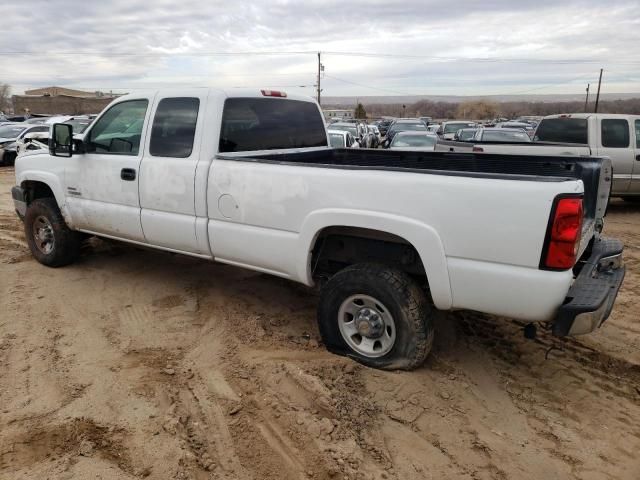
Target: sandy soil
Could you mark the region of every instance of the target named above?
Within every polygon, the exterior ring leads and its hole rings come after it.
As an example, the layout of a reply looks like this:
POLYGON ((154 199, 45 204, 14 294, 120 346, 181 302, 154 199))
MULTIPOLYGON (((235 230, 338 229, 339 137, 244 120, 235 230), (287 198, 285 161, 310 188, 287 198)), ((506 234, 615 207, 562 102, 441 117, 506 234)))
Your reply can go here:
POLYGON ((637 296, 640 292, 640 207, 613 202, 605 231, 625 240, 628 275, 612 316, 603 329, 586 337, 561 341, 543 332, 537 341, 524 341, 520 325, 511 320, 468 313, 439 318, 434 350, 424 367, 414 372, 379 372, 327 353, 320 344, 315 321, 316 296, 303 288, 277 278, 184 257, 95 240, 87 246, 78 264, 62 269, 48 269, 36 263, 29 254, 7 190, 13 183, 13 169, 0 169, 0 478, 5 479, 366 479, 640 479, 640 328, 637 296))

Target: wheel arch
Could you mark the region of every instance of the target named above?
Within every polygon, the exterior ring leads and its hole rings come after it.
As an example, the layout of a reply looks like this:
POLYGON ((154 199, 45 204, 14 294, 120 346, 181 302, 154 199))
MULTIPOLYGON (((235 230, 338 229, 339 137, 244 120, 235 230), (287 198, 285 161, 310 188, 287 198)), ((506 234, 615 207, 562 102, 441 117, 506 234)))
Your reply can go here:
POLYGON ((55 175, 44 172, 26 172, 18 177, 18 183, 20 187, 28 191, 30 195, 28 199, 29 202, 37 198, 54 197, 60 209, 64 203, 64 194, 61 183, 55 175))
POLYGON ((297 277, 307 285, 314 285, 312 259, 317 240, 329 229, 338 228, 352 228, 372 231, 399 238, 415 249, 423 266, 430 289, 433 302, 437 308, 445 310, 452 307, 452 297, 444 247, 438 234, 434 228, 421 222, 408 218, 386 213, 344 209, 327 209, 314 212, 307 216, 302 226, 299 240, 301 245, 296 263, 298 267, 297 277))

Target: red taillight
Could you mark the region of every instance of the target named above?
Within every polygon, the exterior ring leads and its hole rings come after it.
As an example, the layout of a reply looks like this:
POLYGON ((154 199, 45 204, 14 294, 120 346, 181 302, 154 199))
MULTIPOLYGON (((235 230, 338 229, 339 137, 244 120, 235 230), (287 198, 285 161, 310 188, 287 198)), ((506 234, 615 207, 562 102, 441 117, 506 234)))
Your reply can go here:
POLYGON ((479 153, 485 152, 484 151, 482 147, 475 146, 472 148, 472 152, 479 153))
POLYGON ((263 96, 267 96, 284 98, 288 96, 287 95, 286 92, 270 90, 265 90, 264 88, 261 92, 263 96))
POLYGON ((557 200, 547 235, 547 244, 546 254, 542 267, 552 269, 569 269, 574 266, 579 248, 583 214, 583 199, 580 197, 565 197, 557 200))

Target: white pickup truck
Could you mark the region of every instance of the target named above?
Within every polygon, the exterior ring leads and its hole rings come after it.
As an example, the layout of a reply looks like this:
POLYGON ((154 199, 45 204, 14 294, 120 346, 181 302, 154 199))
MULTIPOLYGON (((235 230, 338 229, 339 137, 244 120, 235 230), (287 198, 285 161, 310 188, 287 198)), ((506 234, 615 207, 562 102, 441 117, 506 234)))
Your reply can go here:
POLYGON ((86 235, 96 235, 256 270, 320 288, 318 320, 323 341, 330 350, 377 368, 414 368, 422 363, 432 346, 434 310, 468 309, 526 320, 548 322, 556 335, 584 334, 598 328, 609 315, 625 272, 620 242, 600 236, 610 188, 611 168, 608 159, 568 157, 523 157, 329 148, 322 112, 312 99, 271 91, 193 89, 150 92, 124 96, 111 103, 80 138, 74 138, 71 125, 53 125, 49 150, 28 152, 18 158, 13 196, 33 256, 44 265, 58 267, 73 262, 86 235))
POLYGON ((540 121, 534 136, 534 142, 518 144, 479 144, 474 146, 474 151, 498 154, 583 156, 591 155, 611 158, 613 170, 613 178, 612 195, 632 201, 640 201, 640 115, 612 114, 578 113, 547 116, 540 121))

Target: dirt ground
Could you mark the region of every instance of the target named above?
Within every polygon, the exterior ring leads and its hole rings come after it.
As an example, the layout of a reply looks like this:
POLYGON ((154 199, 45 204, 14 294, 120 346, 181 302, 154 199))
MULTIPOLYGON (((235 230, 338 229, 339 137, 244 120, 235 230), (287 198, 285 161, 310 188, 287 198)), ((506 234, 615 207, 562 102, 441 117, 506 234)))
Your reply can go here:
POLYGON ((14 181, 12 168, 0 168, 0 479, 391 479, 639 479, 640 473, 640 328, 638 301, 640 290, 640 207, 613 201, 604 231, 625 241, 628 273, 611 318, 598 333, 561 342, 542 331, 537 341, 526 341, 516 321, 462 312, 437 319, 435 348, 423 368, 413 372, 380 372, 325 352, 315 324, 316 295, 297 285, 259 273, 115 243, 91 240, 78 263, 62 269, 45 268, 31 259, 8 192, 14 181))

